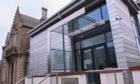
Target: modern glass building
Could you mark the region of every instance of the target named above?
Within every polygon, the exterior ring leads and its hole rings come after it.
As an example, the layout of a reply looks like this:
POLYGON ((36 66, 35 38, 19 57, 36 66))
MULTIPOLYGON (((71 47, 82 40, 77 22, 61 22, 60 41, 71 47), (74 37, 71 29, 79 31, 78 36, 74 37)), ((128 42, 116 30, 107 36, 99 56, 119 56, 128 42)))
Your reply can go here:
MULTIPOLYGON (((29 68, 29 74, 33 75, 42 74, 53 72, 77 72, 95 70, 101 70, 107 68, 125 68, 140 65, 140 32, 139 23, 137 17, 138 12, 140 8, 131 0, 76 0, 69 4, 57 13, 50 18, 44 21, 33 29, 33 30, 29 32, 30 40, 30 45, 29 68)), ((88 83, 91 84, 93 79, 96 84, 100 84, 98 74, 93 74, 95 75, 89 73, 88 77, 89 77, 88 83)))

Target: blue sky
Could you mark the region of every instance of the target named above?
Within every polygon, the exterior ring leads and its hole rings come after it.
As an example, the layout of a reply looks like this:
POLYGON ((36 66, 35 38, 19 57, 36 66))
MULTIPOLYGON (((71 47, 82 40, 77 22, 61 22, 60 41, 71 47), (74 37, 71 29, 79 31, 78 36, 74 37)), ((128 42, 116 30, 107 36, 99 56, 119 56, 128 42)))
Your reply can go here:
POLYGON ((0 60, 2 56, 2 47, 4 44, 6 38, 7 32, 9 32, 10 31, 13 20, 17 7, 18 5, 20 10, 20 11, 23 15, 24 14, 40 19, 41 15, 41 8, 43 7, 48 8, 48 17, 49 17, 55 13, 71 1, 72 0, 1 0, 0 7, 0 12, 1 10, 0 17, 0 60))

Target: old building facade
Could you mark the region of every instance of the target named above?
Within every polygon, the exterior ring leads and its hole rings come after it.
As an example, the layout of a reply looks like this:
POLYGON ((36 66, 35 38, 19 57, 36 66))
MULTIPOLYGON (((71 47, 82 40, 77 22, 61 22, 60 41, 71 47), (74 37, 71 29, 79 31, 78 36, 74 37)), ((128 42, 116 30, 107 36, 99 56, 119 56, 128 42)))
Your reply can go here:
POLYGON ((28 63, 26 60, 28 59, 29 40, 27 33, 29 31, 35 26, 39 23, 39 20, 36 19, 20 13, 19 10, 19 8, 17 8, 17 9, 12 26, 10 31, 7 35, 7 36, 4 47, 3 48, 2 66, 1 83, 2 84, 15 84, 15 82, 19 80, 25 76, 28 69, 28 67, 26 69, 26 66, 28 66, 28 63))

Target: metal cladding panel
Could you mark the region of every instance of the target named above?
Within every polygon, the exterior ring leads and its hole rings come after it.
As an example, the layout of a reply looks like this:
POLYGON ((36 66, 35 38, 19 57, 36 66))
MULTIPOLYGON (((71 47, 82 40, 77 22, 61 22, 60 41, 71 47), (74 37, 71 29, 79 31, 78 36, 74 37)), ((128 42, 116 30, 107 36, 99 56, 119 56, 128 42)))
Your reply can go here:
POLYGON ((47 42, 47 32, 45 31, 39 34, 35 37, 30 39, 30 51, 29 66, 29 73, 30 75, 43 74, 48 72, 48 68, 47 63, 48 65, 47 55, 48 57, 47 50, 47 45, 48 47, 47 42))
POLYGON ((114 43, 116 54, 117 61, 118 65, 118 67, 124 67, 135 66, 140 64, 140 56, 138 52, 138 49, 135 36, 134 29, 132 26, 131 19, 130 20, 130 15, 128 6, 124 3, 123 4, 122 0, 106 0, 107 2, 108 9, 109 13, 110 20, 112 33, 113 37, 114 43), (116 18, 123 18, 120 20, 116 20, 116 18))

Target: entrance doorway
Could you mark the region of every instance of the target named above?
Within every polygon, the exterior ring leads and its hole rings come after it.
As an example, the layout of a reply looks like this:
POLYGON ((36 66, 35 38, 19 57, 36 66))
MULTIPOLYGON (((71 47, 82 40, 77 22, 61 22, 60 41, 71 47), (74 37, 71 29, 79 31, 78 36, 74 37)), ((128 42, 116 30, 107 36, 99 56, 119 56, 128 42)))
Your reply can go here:
POLYGON ((105 46, 103 45, 97 45, 99 46, 94 46, 89 48, 83 49, 82 50, 82 56, 81 54, 82 58, 82 68, 85 72, 85 70, 89 70, 102 69, 106 67, 106 61, 105 50, 105 46))

